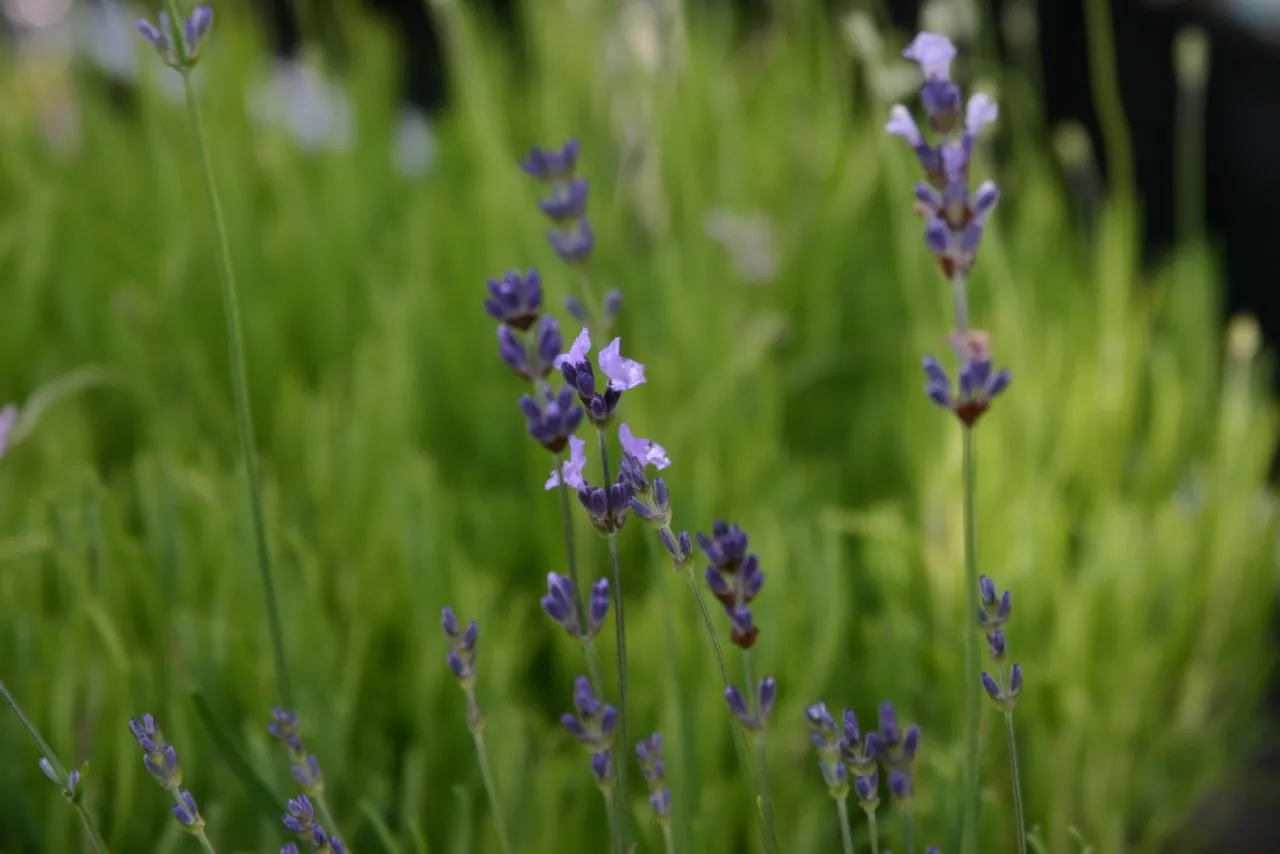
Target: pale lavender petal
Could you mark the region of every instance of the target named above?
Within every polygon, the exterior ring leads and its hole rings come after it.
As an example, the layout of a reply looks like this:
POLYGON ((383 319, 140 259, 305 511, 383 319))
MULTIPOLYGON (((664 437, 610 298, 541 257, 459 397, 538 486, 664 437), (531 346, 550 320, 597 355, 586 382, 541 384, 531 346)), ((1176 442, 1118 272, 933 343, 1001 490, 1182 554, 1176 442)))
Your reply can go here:
POLYGON ((645 465, 653 465, 659 469, 663 469, 670 465, 670 461, 663 447, 647 439, 634 437, 627 424, 623 423, 619 428, 619 439, 625 451, 645 465))
POLYGON ((901 104, 892 106, 885 128, 887 132, 904 140, 914 148, 923 145, 924 140, 917 124, 908 109, 901 104))
POLYGON ((619 391, 623 391, 636 387, 646 381, 644 364, 620 356, 620 338, 616 338, 599 353, 598 360, 601 371, 608 377, 612 386, 619 391))
POLYGON ((998 107, 995 101, 988 95, 984 93, 976 93, 969 99, 966 110, 966 132, 975 137, 984 126, 995 121, 998 116, 998 107))
POLYGON ((558 468, 553 470, 545 485, 545 490, 550 490, 560 485, 562 476, 566 484, 573 489, 580 490, 585 487, 585 482, 582 474, 587 462, 585 455, 585 441, 577 436, 569 436, 570 456, 569 460, 562 463, 558 468))
POLYGON ((591 347, 590 331, 584 327, 574 341, 568 353, 557 356, 553 363, 554 367, 559 368, 565 363, 574 364, 587 360, 591 347))
POLYGON ((919 64, 926 78, 930 80, 949 80, 950 63, 956 54, 956 49, 950 40, 944 36, 926 31, 918 34, 902 53, 904 57, 919 64))

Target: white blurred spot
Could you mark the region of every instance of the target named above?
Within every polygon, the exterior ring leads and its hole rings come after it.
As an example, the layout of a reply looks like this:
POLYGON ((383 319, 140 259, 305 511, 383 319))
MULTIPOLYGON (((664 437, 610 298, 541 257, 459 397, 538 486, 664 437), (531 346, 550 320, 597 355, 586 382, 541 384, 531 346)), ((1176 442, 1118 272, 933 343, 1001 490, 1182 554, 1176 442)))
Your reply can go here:
POLYGON ((105 0, 101 3, 91 4, 76 15, 77 42, 80 50, 84 52, 94 64, 111 76, 122 81, 132 81, 136 76, 140 41, 133 26, 133 16, 119 3, 114 0, 105 0))
POLYGON ((979 23, 977 6, 970 0, 929 0, 922 8, 920 14, 921 29, 945 35, 955 41, 966 41, 976 34, 979 23))
POLYGON ((309 64, 293 60, 277 63, 267 80, 253 87, 248 96, 248 110, 252 119, 261 124, 286 130, 306 150, 343 150, 351 145, 354 122, 350 103, 341 88, 325 79, 321 73, 309 64))
POLYGON ((400 114, 395 133, 393 144, 393 162, 397 171, 405 177, 416 178, 426 174, 434 163, 436 156, 436 140, 428 119, 422 112, 412 107, 405 107, 400 114))
POLYGON ((723 209, 714 209, 707 214, 704 227, 709 236, 728 250, 734 262, 737 273, 747 283, 761 285, 769 283, 776 277, 778 264, 772 224, 764 214, 738 215, 723 209))
POLYGON ((59 23, 66 18, 71 9, 71 0, 3 0, 2 6, 5 16, 16 26, 20 28, 39 29, 59 23))

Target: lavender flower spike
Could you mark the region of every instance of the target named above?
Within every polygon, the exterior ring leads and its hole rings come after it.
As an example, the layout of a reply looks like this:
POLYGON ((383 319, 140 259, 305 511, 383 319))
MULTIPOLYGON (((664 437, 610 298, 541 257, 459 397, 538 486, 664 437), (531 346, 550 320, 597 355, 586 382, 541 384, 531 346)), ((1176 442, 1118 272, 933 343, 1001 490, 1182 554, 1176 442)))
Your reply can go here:
POLYGON ((272 719, 267 726, 268 731, 271 736, 285 745, 289 754, 291 774, 303 792, 313 797, 319 797, 324 792, 324 779, 318 758, 307 751, 302 741, 296 713, 273 706, 272 719))
POLYGON ((205 823, 199 812, 195 799, 188 790, 182 789, 177 794, 177 802, 172 808, 173 813, 178 822, 190 833, 195 834, 202 832, 205 823))
POLYGON ((189 19, 179 27, 175 27, 166 12, 160 12, 156 25, 145 19, 135 20, 135 28, 153 48, 167 65, 184 72, 194 67, 200 59, 200 42, 213 24, 213 13, 208 5, 199 5, 193 11, 189 19))
POLYGON ((961 361, 958 393, 953 393, 948 373, 934 357, 928 355, 921 361, 927 378, 925 394, 937 404, 952 411, 966 427, 972 427, 991 405, 992 401, 1008 387, 1012 379, 1010 370, 993 371, 989 336, 985 333, 974 330, 959 337, 953 344, 961 361))
POLYGON ((557 357, 554 363, 561 370, 567 385, 576 390, 590 420, 598 427, 608 427, 623 392, 646 382, 645 365, 620 356, 620 338, 616 338, 598 354, 598 363, 601 371, 609 381, 603 394, 596 393, 595 378, 590 360, 591 340, 589 330, 584 327, 567 352, 557 357))
POLYGON ((819 754, 819 767, 830 794, 835 799, 842 800, 847 797, 849 789, 848 770, 841 758, 841 739, 836 723, 824 703, 818 702, 806 708, 805 715, 811 731, 811 739, 819 754))
POLYGON ((608 751, 613 744, 613 735, 617 722, 617 713, 615 708, 597 699, 586 676, 579 676, 575 681, 573 700, 577 715, 566 713, 561 718, 563 726, 593 753, 598 754, 608 751))
POLYGON ((174 748, 167 744, 160 729, 151 714, 144 714, 139 718, 130 719, 129 727, 144 753, 144 764, 150 774, 168 791, 177 792, 182 782, 182 774, 174 748))
POLYGON ((699 544, 712 563, 705 571, 706 581, 713 594, 723 606, 732 626, 731 641, 742 649, 751 649, 760 633, 749 606, 763 587, 765 575, 759 568, 758 558, 753 554, 746 554, 747 536, 737 525, 729 526, 721 520, 716 520, 711 537, 701 534, 697 535, 699 544))
MULTIPOLYGON (((345 846, 338 837, 329 835, 317 821, 314 807, 308 797, 304 794, 287 802, 288 813, 283 816, 282 821, 286 829, 293 833, 313 852, 327 852, 327 854, 346 854, 345 846)), ((290 849, 290 845, 280 850, 282 854, 290 849)), ((296 845, 292 850, 297 851, 296 845)))
POLYGON ((582 636, 575 590, 572 582, 568 577, 552 572, 547 575, 548 593, 540 599, 544 611, 571 636, 578 637, 582 636))
POLYGON ((665 767, 662 757, 662 738, 660 733, 655 732, 649 739, 639 742, 636 747, 637 757, 650 792, 649 802, 659 823, 663 825, 669 824, 671 820, 672 804, 671 794, 665 782, 665 767))
POLYGON ((478 624, 473 620, 463 632, 455 615, 451 608, 446 607, 443 611, 442 627, 450 646, 447 658, 450 669, 454 675, 465 688, 473 684, 475 677, 476 655, 475 649, 478 638, 478 624))

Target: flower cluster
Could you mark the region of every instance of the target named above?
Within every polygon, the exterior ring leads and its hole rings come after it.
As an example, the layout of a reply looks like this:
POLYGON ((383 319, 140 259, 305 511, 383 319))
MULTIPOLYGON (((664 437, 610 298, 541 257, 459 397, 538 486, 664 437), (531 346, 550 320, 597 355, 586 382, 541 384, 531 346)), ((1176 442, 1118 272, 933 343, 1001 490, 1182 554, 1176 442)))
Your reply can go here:
POLYGON ((650 791, 649 803, 659 823, 665 825, 671 822, 672 801, 670 791, 665 782, 665 767, 662 757, 662 736, 656 731, 649 739, 639 742, 636 747, 637 758, 650 791))
MULTIPOLYGON (((285 827, 294 834, 307 846, 306 850, 318 854, 346 854, 346 847, 338 837, 329 835, 316 819, 315 810, 308 796, 304 794, 287 802, 288 813, 284 815, 282 820, 285 827)), ((280 854, 298 854, 298 846, 294 843, 290 843, 281 849, 280 854)))
POLYGON ((886 131, 905 140, 914 149, 927 178, 916 185, 917 210, 925 216, 925 242, 937 257, 943 273, 949 277, 967 273, 973 266, 986 221, 1000 197, 994 182, 984 181, 971 195, 969 172, 976 137, 983 127, 997 119, 998 107, 988 94, 976 94, 968 100, 961 123, 962 94, 959 85, 950 79, 950 65, 957 52, 953 44, 944 36, 922 31, 903 52, 903 56, 919 64, 925 78, 918 95, 933 131, 943 136, 935 146, 928 143, 908 108, 900 104, 891 109, 886 131))
POLYGON ((1006 675, 1007 645, 1003 629, 1011 614, 1011 592, 1006 590, 998 596, 994 582, 986 576, 981 576, 979 586, 981 602, 978 615, 979 623, 986 635, 991 660, 996 664, 997 676, 993 677, 987 672, 981 673, 981 680, 985 691, 1004 711, 1011 711, 1015 707, 1022 685, 1022 673, 1020 664, 1013 663, 1006 675))
POLYGON ((759 633, 749 606, 761 590, 764 582, 764 574, 759 568, 758 557, 747 553, 748 537, 736 524, 729 526, 721 519, 714 523, 711 537, 698 533, 698 543, 712 564, 705 573, 707 583, 713 594, 723 606, 732 624, 731 642, 745 650, 751 649, 759 633))
POLYGON ((274 706, 272 712, 272 719, 267 726, 268 731, 271 736, 285 745, 288 751, 292 776, 304 793, 314 797, 324 792, 324 780, 318 758, 307 751, 301 737, 297 714, 274 706))
POLYGON ((953 392, 950 380, 944 367, 932 356, 923 357, 923 365, 927 378, 925 394, 941 407, 951 410, 966 427, 972 427, 989 407, 994 398, 1006 389, 1012 379, 1009 369, 993 370, 989 335, 976 330, 952 336, 952 344, 960 363, 958 391, 953 392))
POLYGON ((590 359, 592 343, 589 330, 584 326, 567 353, 555 357, 554 363, 561 371, 566 385, 575 390, 592 423, 599 428, 608 427, 623 393, 646 382, 645 365, 620 355, 620 338, 614 338, 597 356, 599 366, 607 381, 604 393, 596 393, 596 382, 590 359))
POLYGON ((508 271, 501 280, 488 280, 487 284, 490 296, 484 303, 485 311, 498 322, 499 358, 518 376, 529 381, 545 379, 555 367, 554 362, 562 351, 563 341, 559 325, 554 316, 541 314, 543 298, 540 275, 536 269, 531 269, 523 276, 516 270, 508 271))
POLYGON ((647 439, 636 438, 624 422, 618 430, 623 452, 615 482, 606 486, 593 486, 587 481, 584 473, 587 463, 584 440, 574 436, 568 437, 569 459, 561 462, 551 473, 545 484, 545 489, 550 490, 563 484, 574 489, 594 526, 603 534, 616 534, 625 524, 627 508, 631 508, 643 519, 658 524, 664 512, 669 520, 669 500, 664 482, 658 477, 651 484, 644 472, 647 467, 664 468, 671 463, 663 447, 647 439))
POLYGON ((539 207, 554 225, 546 236, 554 251, 565 261, 574 265, 586 265, 595 244, 595 238, 586 214, 589 187, 586 180, 575 175, 580 148, 578 140, 569 140, 558 149, 533 148, 520 163, 521 168, 530 176, 546 185, 549 194, 539 201, 539 207))
POLYGON ((730 710, 741 725, 748 730, 758 734, 763 732, 767 725, 776 698, 777 688, 775 679, 771 677, 764 677, 757 686, 747 686, 749 691, 754 688, 754 710, 749 704, 747 699, 737 687, 730 685, 725 690, 725 696, 730 710))
POLYGON ((145 767, 163 788, 174 795, 175 801, 172 811, 178 822, 190 833, 199 834, 203 832, 204 821, 199 812, 194 798, 189 791, 181 788, 182 774, 175 749, 166 742, 160 729, 151 714, 144 714, 139 718, 132 718, 129 722, 129 728, 144 753, 143 759, 145 767))
POLYGON ((541 600, 541 605, 548 616, 574 638, 593 638, 598 635, 608 614, 610 599, 610 585, 607 578, 601 578, 592 586, 586 609, 587 613, 585 631, 579 615, 579 607, 573 582, 568 577, 552 572, 547 575, 548 592, 541 600))
POLYGON ((446 656, 449 667, 466 696, 468 705, 467 722, 473 732, 482 731, 484 724, 484 718, 475 695, 475 679, 477 658, 476 649, 478 638, 478 622, 471 621, 464 632, 461 628, 459 621, 451 608, 445 607, 442 614, 442 628, 450 648, 446 656))
POLYGON ((913 783, 913 770, 920 739, 920 728, 913 725, 904 730, 899 726, 897 715, 891 703, 884 701, 879 706, 879 730, 868 734, 864 746, 865 752, 873 756, 883 769, 887 772, 890 792, 895 801, 906 804, 914 794, 913 783))
POLYGON ((168 66, 184 72, 194 68, 200 58, 200 42, 213 24, 213 13, 208 5, 199 5, 193 11, 189 19, 180 25, 174 21, 163 11, 158 14, 158 25, 146 19, 138 19, 135 23, 136 29, 151 45, 168 66))
POLYGON ((591 765, 598 785, 603 789, 613 787, 615 776, 613 765, 613 738, 618 719, 617 711, 614 706, 604 703, 596 697, 589 680, 586 676, 579 676, 575 681, 573 698, 576 714, 565 713, 560 720, 566 729, 591 752, 591 765))

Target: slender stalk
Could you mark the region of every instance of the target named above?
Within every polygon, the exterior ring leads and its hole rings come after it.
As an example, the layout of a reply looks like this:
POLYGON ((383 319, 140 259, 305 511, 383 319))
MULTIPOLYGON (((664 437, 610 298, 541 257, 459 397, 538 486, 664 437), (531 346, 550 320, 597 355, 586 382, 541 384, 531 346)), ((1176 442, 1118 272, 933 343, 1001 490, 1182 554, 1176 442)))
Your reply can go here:
POLYGON ((612 847, 614 854, 624 854, 626 849, 623 841, 620 803, 614 791, 610 788, 600 787, 605 800, 611 835, 612 847))
POLYGON ((675 854, 676 849, 673 838, 671 827, 669 823, 663 823, 661 827, 664 841, 665 854, 675 854))
MULTIPOLYGON (((560 477, 559 492, 562 520, 562 529, 566 547, 566 560, 569 576, 575 592, 575 606, 581 615, 586 615, 585 602, 586 593, 580 582, 576 551, 576 547, 568 484, 560 477)), ((562 450, 557 456, 558 471, 563 473, 563 466, 568 458, 568 451, 562 450)), ((597 683, 596 688, 600 687, 597 683)))
POLYGON ((497 789, 492 774, 490 763, 488 757, 483 730, 474 730, 473 735, 479 764, 490 807, 502 854, 512 854, 513 850, 510 841, 497 789))
MULTIPOLYGON (((610 559, 615 616, 618 698, 618 736, 624 752, 630 748, 627 725, 627 660, 625 627, 617 534, 607 535, 610 559)), ((627 795, 626 788, 626 761, 616 761, 618 816, 619 824, 623 826, 624 842, 625 836, 627 795)), ((603 486, 607 491, 612 482, 607 444, 604 429, 598 429, 597 434, 603 477, 603 486)))
MULTIPOLYGON (((756 774, 763 825, 763 831, 766 853, 776 854, 778 848, 773 807, 768 777, 764 729, 754 733, 757 767, 756 774)), ((750 650, 744 650, 742 655, 749 709, 752 715, 759 718, 761 714, 758 686, 755 677, 750 650)))
POLYGON ((902 808, 902 814, 904 838, 904 846, 907 854, 916 854, 915 842, 914 825, 912 813, 909 807, 902 808))
MULTIPOLYGON (((217 259, 227 333, 232 387, 240 449, 246 474, 258 567, 264 592, 280 699, 285 708, 295 708, 288 678, 287 661, 268 541, 248 389, 247 371, 236 286, 227 227, 213 172, 213 167, 195 91, 188 71, 182 77, 189 120, 201 165, 207 198, 218 242, 217 259)), ((180 21, 174 0, 165 0, 172 21, 180 21)))
POLYGON ((869 833, 871 849, 872 854, 880 854, 878 834, 878 824, 876 812, 872 811, 867 813, 869 829, 869 833))
POLYGON ((849 817, 845 798, 841 797, 836 800, 837 809, 840 822, 843 847, 844 854, 854 854, 854 846, 852 837, 849 817))
POLYGON ((965 664, 963 670, 966 692, 965 738, 966 742, 962 823, 962 853, 973 854, 976 850, 977 827, 980 801, 979 778, 979 746, 980 696, 978 675, 981 669, 978 635, 972 623, 980 607, 979 578, 977 564, 975 503, 975 451, 973 430, 965 426, 962 430, 963 440, 963 489, 965 592, 962 597, 965 664))
POLYGON ((588 675, 593 684, 593 689, 599 696, 603 694, 603 679, 600 668, 598 651, 593 638, 583 636, 582 641, 587 662, 588 675))
MULTIPOLYGON (((1017 836, 1017 845, 1019 854, 1027 854, 1027 835, 1025 819, 1025 810, 1022 793, 1015 731, 1013 723, 1013 713, 1011 709, 1004 712, 1012 785, 1017 836)), ((1003 664, 1000 668, 1000 678, 1002 690, 1008 691, 1008 681, 1003 664)))
MULTIPOLYGON (((0 695, 12 711, 34 742, 41 753, 53 769, 64 792, 68 792, 69 775, 66 769, 58 760, 50 747, 34 724, 25 714, 13 696, 0 680, 0 695)), ((109 850, 91 814, 78 797, 68 797, 80 818, 92 846, 97 854, 109 854, 109 850)))
MULTIPOLYGON (((202 826, 192 834, 199 842, 203 850, 208 854, 216 854, 216 851, 208 838, 202 826)), ((170 792, 176 804, 180 807, 185 807, 185 805, 179 789, 172 789, 170 792)))

